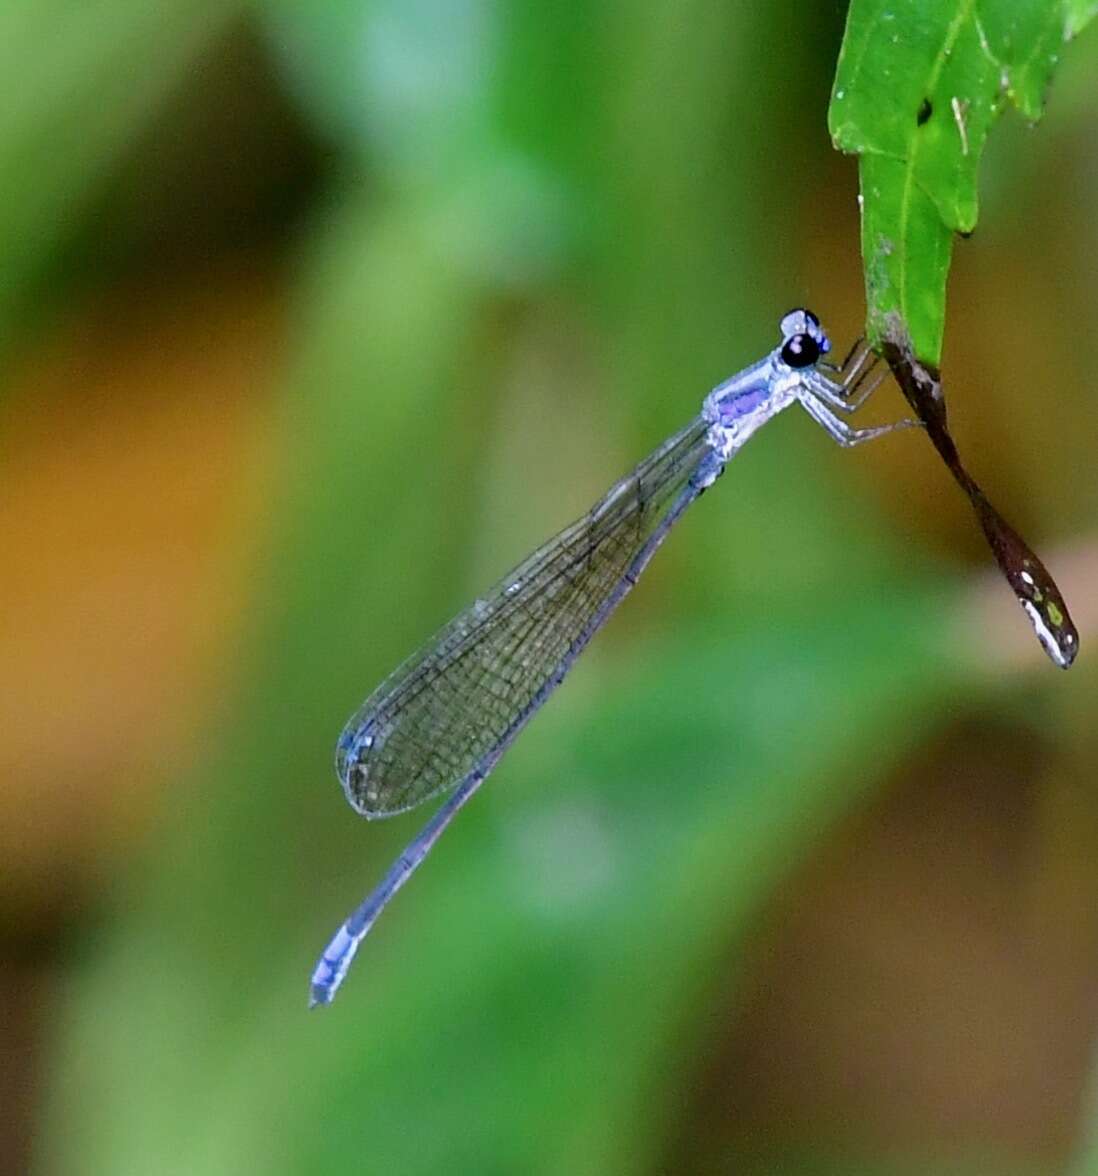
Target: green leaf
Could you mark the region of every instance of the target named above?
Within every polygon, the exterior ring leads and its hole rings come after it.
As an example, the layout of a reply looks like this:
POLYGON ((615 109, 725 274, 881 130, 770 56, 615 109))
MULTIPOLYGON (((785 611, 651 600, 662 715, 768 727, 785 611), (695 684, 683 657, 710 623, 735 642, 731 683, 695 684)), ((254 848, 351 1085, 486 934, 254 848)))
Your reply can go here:
POLYGON ((977 170, 991 126, 1010 102, 1031 122, 1041 118, 1044 97, 1062 45, 1095 14, 1092 0, 990 0, 977 6, 974 0, 897 0, 854 0, 850 7, 829 110, 829 130, 838 149, 860 155, 863 254, 867 295, 867 334, 873 343, 883 338, 889 316, 900 314, 921 360, 936 364, 940 358, 944 324, 945 287, 954 232, 971 233, 978 220, 977 170))
POLYGON ((1098 3, 1093 0, 1067 0, 1067 20, 1065 32, 1066 40, 1078 34, 1086 24, 1098 14, 1098 3))

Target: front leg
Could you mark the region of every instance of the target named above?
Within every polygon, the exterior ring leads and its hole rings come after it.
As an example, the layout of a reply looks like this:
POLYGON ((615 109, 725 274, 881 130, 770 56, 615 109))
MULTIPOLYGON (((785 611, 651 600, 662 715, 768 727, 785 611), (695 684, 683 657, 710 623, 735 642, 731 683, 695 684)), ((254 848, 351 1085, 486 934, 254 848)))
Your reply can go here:
POLYGON ((824 428, 835 441, 844 447, 851 447, 885 435, 894 431, 911 427, 922 427, 922 422, 911 418, 907 418, 890 424, 863 428, 856 428, 836 415, 810 385, 797 395, 797 399, 813 419, 824 428))
POLYGON ((819 372, 809 372, 804 377, 804 383, 817 398, 836 410, 845 413, 852 413, 857 411, 879 387, 887 374, 887 371, 869 379, 863 388, 858 387, 867 377, 876 363, 877 359, 852 383, 845 381, 840 384, 829 379, 819 372))

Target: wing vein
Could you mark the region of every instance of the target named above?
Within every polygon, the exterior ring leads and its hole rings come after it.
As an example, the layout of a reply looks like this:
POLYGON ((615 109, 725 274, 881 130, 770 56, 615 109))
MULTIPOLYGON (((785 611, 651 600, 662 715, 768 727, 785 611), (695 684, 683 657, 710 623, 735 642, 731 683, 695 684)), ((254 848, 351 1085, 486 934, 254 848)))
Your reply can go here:
POLYGON ((706 421, 698 416, 614 485, 587 513, 525 559, 480 600, 461 613, 378 687, 349 722, 340 741, 336 767, 352 804, 367 816, 391 815, 405 810, 460 782, 547 693, 545 686, 563 677, 585 632, 589 638, 605 618, 597 614, 615 598, 615 590, 667 513, 670 504, 710 451, 706 421))

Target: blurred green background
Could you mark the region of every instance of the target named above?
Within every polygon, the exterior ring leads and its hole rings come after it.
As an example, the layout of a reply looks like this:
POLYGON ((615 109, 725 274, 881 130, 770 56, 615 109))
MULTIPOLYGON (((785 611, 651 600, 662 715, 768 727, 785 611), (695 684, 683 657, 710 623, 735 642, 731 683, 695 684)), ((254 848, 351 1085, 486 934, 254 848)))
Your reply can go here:
MULTIPOLYGON (((842 350, 862 324, 855 163, 830 149, 825 111, 845 13, 837 4, 494 4, 481 0, 221 4, 176 0, 49 0, 0 8, 0 53, 10 85, 0 115, 0 460, 2 780, 0 826, 0 1171, 47 1173, 1098 1173, 1094 1037, 1098 1021, 1098 499, 1094 316, 1098 286, 1098 35, 1067 46, 1039 129, 1008 116, 988 144, 979 232, 956 248, 944 366, 954 431, 975 475, 1057 575, 1083 635, 1078 665, 1065 675, 1048 664, 926 438, 904 434, 844 453, 796 411, 764 431, 684 520, 628 602, 376 929, 332 1009, 306 1013, 308 977, 321 947, 427 815, 366 826, 346 807, 330 766, 341 723, 400 658, 690 416, 711 386, 771 348, 782 311, 813 306, 842 350)), ((880 420, 904 412, 894 391, 877 397, 880 420)))

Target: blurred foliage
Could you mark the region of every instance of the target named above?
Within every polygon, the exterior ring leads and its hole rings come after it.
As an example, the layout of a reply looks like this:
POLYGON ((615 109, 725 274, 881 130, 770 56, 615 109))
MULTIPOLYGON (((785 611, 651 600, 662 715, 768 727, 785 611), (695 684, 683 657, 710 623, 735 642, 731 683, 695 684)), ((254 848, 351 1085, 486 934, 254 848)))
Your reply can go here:
POLYGON ((5 242, 3 267, 0 271, 0 348, 9 342, 18 326, 33 312, 59 253, 69 245, 98 190, 158 105, 179 85, 204 50, 239 15, 241 5, 199 0, 45 0, 41 3, 6 5, 0 13, 0 59, 4 76, 20 81, 10 86, 0 113, 0 171, 6 177, 0 208, 0 238, 5 242))
MULTIPOLYGON (((823 116, 838 28, 826 6, 493 4, 485 0, 341 0, 315 5, 268 0, 247 10, 279 81, 325 158, 323 185, 292 242, 290 360, 278 419, 284 453, 270 540, 227 695, 195 747, 164 749, 166 808, 142 858, 114 887, 101 920, 78 934, 52 1033, 49 1092, 36 1154, 39 1171, 97 1173, 587 1173, 692 1169, 662 1154, 684 1109, 679 1086, 707 1054, 707 1008, 736 990, 740 941, 772 888, 948 714, 994 694, 957 619, 964 589, 945 561, 911 550, 883 510, 845 485, 807 422, 757 440, 683 522, 633 597, 377 928, 333 1009, 306 1015, 308 972, 328 935, 418 826, 416 816, 368 828, 352 818, 328 774, 335 734, 368 690, 442 621, 694 412, 702 392, 771 345, 778 312, 823 290, 823 279, 778 279, 808 248, 806 183, 829 166, 823 116)), ((42 65, 0 129, 14 183, 0 202, 13 253, 0 303, 7 330, 50 271, 64 273, 66 235, 123 150, 156 120, 170 87, 194 81, 237 9, 100 0, 6 11, 0 37, 13 63, 45 44, 42 65)), ((1001 691, 1021 730, 1055 731, 1068 684, 1001 691)), ((778 1137, 785 1172, 904 1170, 869 1158, 841 1167, 778 1137)), ((970 1160, 917 1171, 987 1172, 990 1148, 970 1160)), ((1087 505, 1065 498, 1065 530, 1087 505)))
POLYGON ((889 316, 899 314, 919 358, 936 365, 940 360, 945 318, 945 290, 954 233, 972 233, 977 223, 977 174, 988 132, 1010 102, 1032 123, 1041 117, 1049 84, 1065 46, 1093 16, 1094 10, 1071 0, 994 0, 976 6, 963 0, 854 0, 850 7, 831 100, 828 122, 837 148, 859 155, 868 337, 876 342, 887 335, 889 316))

